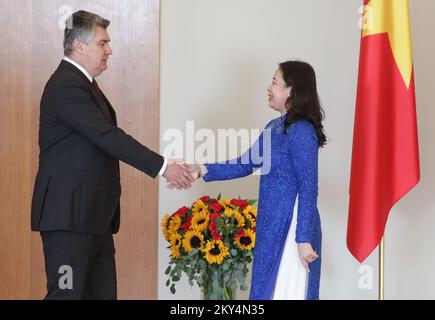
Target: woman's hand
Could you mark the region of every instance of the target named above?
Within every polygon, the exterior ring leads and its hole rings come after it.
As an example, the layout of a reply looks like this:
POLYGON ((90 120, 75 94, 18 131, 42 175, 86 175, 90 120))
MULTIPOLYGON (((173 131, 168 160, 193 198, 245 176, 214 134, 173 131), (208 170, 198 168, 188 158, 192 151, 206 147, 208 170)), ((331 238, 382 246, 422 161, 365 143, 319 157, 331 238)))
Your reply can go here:
POLYGON ((309 265, 309 264, 313 262, 320 257, 318 255, 313 249, 311 244, 309 243, 299 243, 298 245, 297 243, 299 256, 303 265, 307 272, 310 272, 309 265))
MULTIPOLYGON (((187 164, 183 162, 179 162, 177 163, 187 169, 195 180, 199 179, 200 177, 204 177, 207 173, 208 172, 207 167, 201 164, 187 164)), ((179 189, 174 183, 168 181, 167 188, 171 190, 176 188, 179 189)))
POLYGON ((201 164, 183 164, 183 165, 191 174, 195 179, 198 179, 205 176, 208 172, 208 171, 205 165, 201 164))

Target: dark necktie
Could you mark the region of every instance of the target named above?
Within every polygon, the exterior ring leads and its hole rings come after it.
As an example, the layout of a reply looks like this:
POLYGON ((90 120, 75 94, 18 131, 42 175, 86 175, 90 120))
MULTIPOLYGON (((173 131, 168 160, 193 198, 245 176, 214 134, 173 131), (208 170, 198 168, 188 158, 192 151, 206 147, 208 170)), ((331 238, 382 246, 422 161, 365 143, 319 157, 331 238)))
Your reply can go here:
POLYGON ((93 79, 92 84, 93 86, 100 95, 102 95, 102 93, 96 81, 94 80, 96 79, 93 79))
MULTIPOLYGON (((96 90, 99 95, 103 98, 104 96, 97 83, 95 80, 96 79, 93 79, 92 84, 93 86, 96 90)), ((111 112, 110 112, 109 108, 105 102, 104 104, 106 109, 111 118, 112 118, 111 112)))

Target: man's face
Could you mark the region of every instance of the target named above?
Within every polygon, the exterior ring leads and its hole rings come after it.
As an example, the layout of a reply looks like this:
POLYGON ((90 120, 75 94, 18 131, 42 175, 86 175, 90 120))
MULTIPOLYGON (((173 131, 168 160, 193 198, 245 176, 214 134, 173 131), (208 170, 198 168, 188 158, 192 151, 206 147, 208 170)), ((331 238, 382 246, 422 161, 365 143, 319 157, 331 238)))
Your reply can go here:
POLYGON ((109 45, 110 39, 106 29, 97 26, 94 37, 90 40, 89 44, 80 43, 81 47, 80 53, 83 66, 85 67, 92 77, 96 77, 106 70, 108 66, 107 62, 109 57, 112 53, 112 50, 109 45))

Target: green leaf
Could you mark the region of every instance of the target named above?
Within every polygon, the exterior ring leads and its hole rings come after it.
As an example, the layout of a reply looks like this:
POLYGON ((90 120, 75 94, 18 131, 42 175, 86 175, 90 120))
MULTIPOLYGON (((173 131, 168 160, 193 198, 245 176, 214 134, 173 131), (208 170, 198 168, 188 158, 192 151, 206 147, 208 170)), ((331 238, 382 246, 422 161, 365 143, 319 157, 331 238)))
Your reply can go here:
POLYGON ((242 285, 240 287, 241 290, 244 291, 248 290, 248 285, 246 283, 242 283, 242 285))
POLYGON ((167 275, 169 274, 171 270, 171 266, 168 266, 168 267, 165 272, 166 276, 167 275))
POLYGON ((216 289, 220 287, 220 285, 218 281, 216 280, 214 280, 212 286, 213 284, 213 288, 216 289))
POLYGON ((218 281, 218 276, 217 272, 214 272, 212 276, 213 281, 218 281))
POLYGON ((242 271, 236 270, 234 273, 234 277, 237 279, 239 279, 243 277, 242 271))
POLYGON ((218 202, 221 198, 221 194, 220 192, 217 198, 218 202))
POLYGON ((218 297, 222 297, 223 295, 223 288, 221 287, 219 287, 215 289, 215 294, 217 295, 216 299, 218 299, 218 297))
POLYGON ((177 275, 175 275, 172 279, 173 282, 176 282, 180 280, 180 277, 177 275))
POLYGON ((198 263, 201 269, 205 269, 206 268, 206 264, 204 260, 203 262, 202 258, 198 263))
POLYGON ((175 289, 175 284, 172 284, 172 286, 170 288, 171 293, 174 294, 175 294, 176 290, 175 289))
POLYGON ((230 251, 232 256, 237 256, 237 250, 235 249, 233 249, 230 251))
POLYGON ((250 200, 248 200, 248 204, 251 205, 253 205, 258 201, 254 199, 250 200))
POLYGON ((168 279, 166 283, 167 288, 170 284, 170 279, 168 279))

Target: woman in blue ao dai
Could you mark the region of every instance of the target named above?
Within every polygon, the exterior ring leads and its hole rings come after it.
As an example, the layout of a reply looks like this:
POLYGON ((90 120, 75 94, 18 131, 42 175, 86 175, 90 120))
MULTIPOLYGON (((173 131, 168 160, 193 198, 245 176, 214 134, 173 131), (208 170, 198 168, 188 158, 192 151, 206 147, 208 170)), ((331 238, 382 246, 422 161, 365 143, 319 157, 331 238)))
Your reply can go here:
POLYGON ((256 300, 314 300, 319 299, 319 289, 321 265, 321 246, 322 238, 320 218, 317 206, 318 186, 318 150, 327 143, 322 124, 324 115, 318 99, 315 71, 309 64, 297 61, 290 61, 280 64, 267 91, 270 107, 281 115, 268 123, 256 143, 244 154, 236 159, 219 163, 200 165, 186 165, 193 174, 202 177, 207 182, 235 179, 247 176, 259 168, 261 172, 256 231, 256 237, 250 298, 256 300), (255 153, 259 154, 262 161, 255 161, 255 153))

